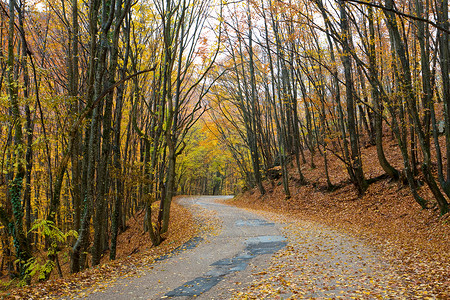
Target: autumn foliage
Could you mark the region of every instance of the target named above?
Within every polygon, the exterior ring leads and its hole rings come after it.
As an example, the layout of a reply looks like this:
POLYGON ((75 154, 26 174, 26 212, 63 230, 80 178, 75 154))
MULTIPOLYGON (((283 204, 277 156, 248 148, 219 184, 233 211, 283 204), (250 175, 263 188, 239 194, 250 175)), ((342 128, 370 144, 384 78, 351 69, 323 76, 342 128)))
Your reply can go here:
MULTIPOLYGON (((376 228, 385 224, 380 220, 394 218, 398 224, 408 224, 410 213, 421 207, 417 222, 446 223, 450 193, 450 63, 448 1, 371 1, 341 0, 259 1, 167 0, 161 1, 101 0, 21 1, 0 1, 0 133, 1 141, 0 206, 2 270, 21 284, 50 279, 60 269, 62 250, 67 248, 72 274, 101 263, 106 253, 113 261, 128 221, 140 211, 144 216, 142 227, 155 247, 163 243, 169 231, 172 198, 178 193, 236 193, 256 188, 261 197, 282 191, 280 205, 316 214, 335 206, 350 219, 365 220, 376 228), (307 204, 311 197, 321 205, 307 204)), ((443 241, 447 240, 445 225, 434 228, 443 241)), ((445 253, 448 242, 435 246, 445 253)), ((418 229, 418 236, 428 236, 418 229)))

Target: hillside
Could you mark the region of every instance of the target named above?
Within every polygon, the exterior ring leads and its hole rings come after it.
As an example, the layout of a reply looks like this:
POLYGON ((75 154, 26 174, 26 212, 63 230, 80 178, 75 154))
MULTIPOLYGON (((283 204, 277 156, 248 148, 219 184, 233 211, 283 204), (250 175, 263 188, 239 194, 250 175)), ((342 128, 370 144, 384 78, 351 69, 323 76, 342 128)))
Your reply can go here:
MULTIPOLYGON (((429 289, 440 295, 444 299, 450 298, 450 220, 449 214, 441 217, 437 208, 423 210, 414 200, 407 185, 387 179, 383 179, 371 184, 363 197, 358 197, 353 185, 349 182, 347 173, 342 163, 334 157, 329 155, 330 178, 335 188, 332 192, 327 190, 322 157, 317 153, 314 158, 315 168, 311 168, 309 163, 302 166, 302 170, 308 182, 306 186, 300 186, 296 180, 296 167, 292 165, 290 171, 290 187, 292 198, 285 199, 281 181, 263 182, 268 194, 262 196, 256 189, 248 191, 238 196, 233 202, 236 206, 270 211, 304 219, 316 221, 334 227, 338 227, 367 241, 374 246, 393 263, 398 262, 405 267, 399 271, 404 279, 416 285, 428 285, 429 289)), ((375 147, 362 148, 363 166, 367 178, 373 178, 384 174, 377 160, 375 147)), ((387 137, 385 147, 388 160, 401 170, 401 157, 393 140, 387 137)), ((432 195, 424 186, 419 192, 427 199, 432 199, 432 195)))

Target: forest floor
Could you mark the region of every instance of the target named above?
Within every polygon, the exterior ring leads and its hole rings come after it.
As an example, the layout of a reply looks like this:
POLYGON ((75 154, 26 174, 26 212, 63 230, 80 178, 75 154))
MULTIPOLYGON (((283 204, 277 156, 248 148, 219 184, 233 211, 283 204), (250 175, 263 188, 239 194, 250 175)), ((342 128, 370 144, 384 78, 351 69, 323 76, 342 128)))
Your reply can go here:
POLYGON ((171 207, 171 221, 169 233, 159 247, 153 247, 148 234, 143 231, 143 225, 145 212, 141 211, 128 221, 126 230, 118 236, 117 256, 115 261, 109 261, 109 252, 105 252, 100 265, 76 274, 69 274, 69 258, 67 249, 60 254, 61 267, 63 272, 63 278, 58 278, 58 273, 54 269, 51 280, 44 282, 35 282, 29 286, 19 287, 17 282, 6 277, 0 279, 3 286, 0 295, 0 299, 55 299, 70 294, 78 294, 88 288, 105 286, 119 278, 134 276, 139 268, 150 265, 159 257, 166 255, 184 244, 201 231, 211 230, 208 220, 194 219, 191 213, 185 208, 179 205, 174 201, 171 207))
MULTIPOLYGON (((194 216, 206 216, 199 221, 207 225, 193 246, 186 246, 184 250, 158 260, 154 262, 151 256, 136 254, 134 259, 121 262, 133 271, 111 277, 88 274, 88 278, 93 284, 83 291, 75 290, 67 290, 63 293, 57 289, 47 290, 47 294, 32 294, 40 285, 16 296, 21 299, 44 299, 48 298, 101 300, 106 299, 164 299, 168 298, 217 300, 240 299, 382 299, 436 299, 437 294, 426 285, 419 285, 404 279, 397 270, 397 266, 386 260, 379 251, 363 240, 345 232, 340 229, 302 218, 289 216, 284 213, 273 213, 265 211, 229 206, 230 197, 208 196, 192 196, 180 198, 179 203, 190 209, 194 216)), ((116 271, 117 266, 112 265, 109 270, 116 271)), ((57 281, 61 285, 67 281, 57 281)))
MULTIPOLYGON (((310 153, 306 152, 306 157, 309 162, 301 167, 308 184, 301 186, 298 182, 299 177, 295 167, 291 165, 290 174, 290 185, 291 199, 286 199, 281 179, 263 183, 267 193, 262 196, 256 189, 248 191, 232 200, 233 205, 249 209, 262 210, 291 217, 297 220, 310 221, 349 233, 373 246, 392 264, 398 266, 397 272, 410 287, 419 289, 425 299, 427 293, 439 299, 450 299, 450 213, 440 217, 437 207, 424 210, 414 200, 408 187, 400 182, 394 182, 388 179, 379 180, 370 185, 363 197, 358 196, 353 186, 349 181, 345 166, 329 153, 328 158, 330 180, 335 187, 331 192, 327 188, 323 157, 317 153, 314 156, 314 164, 321 167, 311 167, 310 153)), ((375 147, 371 146, 362 149, 363 164, 366 178, 374 178, 383 174, 378 162, 375 147)), ((396 145, 392 140, 384 144, 388 160, 400 170, 403 168, 400 154, 395 151, 396 145)), ((427 199, 433 199, 431 192, 424 186, 418 192, 427 199)), ((250 290, 255 290, 256 283, 250 290)))

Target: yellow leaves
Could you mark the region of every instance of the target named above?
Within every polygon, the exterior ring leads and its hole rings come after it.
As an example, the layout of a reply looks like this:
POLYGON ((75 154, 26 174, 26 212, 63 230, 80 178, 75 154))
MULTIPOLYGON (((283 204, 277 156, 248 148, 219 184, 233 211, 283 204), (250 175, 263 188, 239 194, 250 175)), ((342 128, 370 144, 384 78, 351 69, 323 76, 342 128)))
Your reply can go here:
POLYGON ((262 271, 260 272, 252 274, 254 275, 266 275, 267 273, 267 271, 262 271))

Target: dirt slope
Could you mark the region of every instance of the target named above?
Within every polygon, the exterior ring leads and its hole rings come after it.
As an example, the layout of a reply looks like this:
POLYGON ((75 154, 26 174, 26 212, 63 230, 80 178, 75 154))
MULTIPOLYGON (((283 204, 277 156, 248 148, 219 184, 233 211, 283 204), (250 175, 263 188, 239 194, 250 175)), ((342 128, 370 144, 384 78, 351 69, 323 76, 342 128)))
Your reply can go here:
MULTIPOLYGON (((308 182, 306 186, 298 186, 296 168, 292 165, 290 186, 292 197, 285 200, 282 186, 280 181, 265 182, 266 195, 261 196, 257 190, 248 191, 237 198, 233 203, 237 206, 271 211, 297 217, 304 220, 311 220, 331 226, 341 228, 357 236, 362 237, 378 248, 389 260, 402 266, 403 277, 415 285, 426 285, 428 289, 443 299, 450 299, 450 215, 440 217, 437 209, 423 210, 413 199, 407 186, 399 182, 393 182, 387 179, 372 183, 363 197, 358 197, 354 188, 350 183, 344 166, 329 154, 330 176, 331 181, 337 188, 333 191, 327 191, 323 158, 317 153, 314 158, 315 165, 321 167, 311 168, 310 162, 303 165, 302 170, 308 182)), ((366 147, 362 151, 364 171, 368 179, 384 174, 377 160, 375 147, 366 147)), ((395 143, 391 140, 385 147, 389 161, 401 170, 401 156, 396 151, 395 143)), ((424 187, 419 191, 426 199, 432 199, 432 194, 424 187)), ((310 153, 306 153, 308 161, 310 153)))
POLYGON ((152 264, 156 258, 170 252, 174 249, 182 245, 199 232, 195 229, 200 227, 195 224, 201 220, 194 220, 191 213, 185 208, 179 205, 175 201, 171 207, 171 221, 169 234, 159 247, 152 247, 151 241, 148 234, 143 232, 143 223, 144 213, 142 212, 137 214, 128 221, 126 231, 119 235, 118 239, 117 258, 115 261, 109 261, 109 252, 105 253, 99 266, 85 270, 86 271, 77 274, 69 275, 69 262, 67 254, 61 254, 60 257, 64 274, 64 279, 57 278, 57 273, 55 270, 53 278, 47 282, 41 283, 34 283, 30 286, 20 288, 11 286, 0 293, 0 299, 53 299, 68 295, 75 294, 89 287, 98 286, 99 288, 107 286, 120 277, 133 276, 140 267, 152 264))

